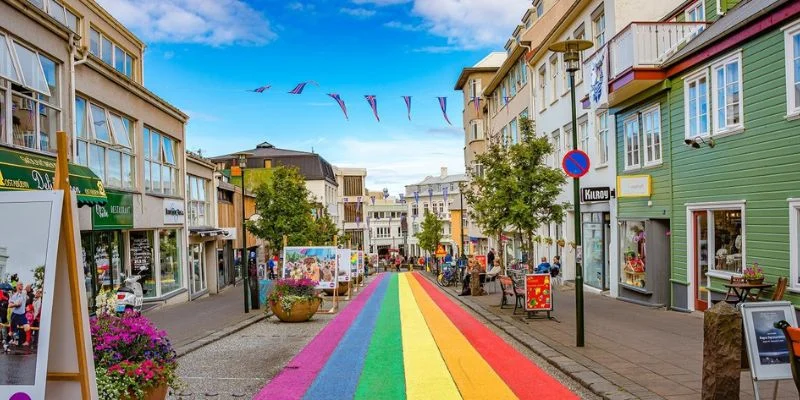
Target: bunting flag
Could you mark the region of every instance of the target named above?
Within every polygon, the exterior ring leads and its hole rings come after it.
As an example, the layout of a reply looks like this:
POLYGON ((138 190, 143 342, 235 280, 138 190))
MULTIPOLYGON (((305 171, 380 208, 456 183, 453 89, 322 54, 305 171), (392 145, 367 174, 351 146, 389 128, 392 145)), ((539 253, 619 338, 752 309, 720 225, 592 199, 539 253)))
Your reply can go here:
POLYGON ((510 108, 506 106, 509 104, 511 98, 509 97, 504 97, 504 104, 506 107, 507 113, 508 115, 509 111, 510 108))
POLYGON ((314 81, 308 81, 306 82, 302 82, 298 84, 297 85, 294 89, 288 92, 290 94, 294 94, 298 95, 302 93, 307 84, 312 84, 316 86, 320 86, 314 81))
POLYGON ((413 193, 415 200, 415 204, 419 204, 419 193, 418 191, 414 191, 413 193))
POLYGON ((480 97, 473 97, 473 101, 475 106, 476 113, 480 114, 480 97))
POLYGON ((246 91, 258 93, 262 93, 271 88, 271 85, 266 85, 256 88, 257 89, 248 90, 246 91))
POLYGON ((439 103, 445 120, 446 120, 449 125, 453 125, 452 124, 449 119, 446 112, 447 104, 447 97, 437 97, 439 103))
POLYGON ((444 203, 447 204, 448 196, 448 188, 446 187, 442 189, 443 195, 444 203))
POLYGON ((407 112, 408 120, 411 121, 411 96, 402 96, 404 100, 407 107, 407 112))
POLYGON ((377 121, 380 122, 380 119, 378 114, 377 105, 377 100, 375 95, 366 95, 364 96, 367 101, 372 109, 377 121))
POLYGON ((349 121, 348 113, 347 110, 346 106, 344 102, 341 98, 339 94, 333 93, 328 93, 327 95, 335 100, 340 107, 347 121, 349 121))

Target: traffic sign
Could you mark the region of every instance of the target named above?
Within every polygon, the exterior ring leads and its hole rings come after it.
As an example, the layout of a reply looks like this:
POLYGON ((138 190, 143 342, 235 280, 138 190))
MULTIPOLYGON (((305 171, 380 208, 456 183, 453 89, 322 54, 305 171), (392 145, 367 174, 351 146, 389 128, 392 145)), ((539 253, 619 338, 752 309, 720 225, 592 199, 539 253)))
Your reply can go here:
POLYGON ((562 168, 567 175, 573 178, 579 178, 585 175, 588 171, 590 167, 590 160, 588 155, 584 152, 580 150, 571 150, 564 155, 562 162, 562 168))
POLYGON ((435 254, 436 257, 445 257, 447 254, 443 246, 440 243, 437 248, 435 254))

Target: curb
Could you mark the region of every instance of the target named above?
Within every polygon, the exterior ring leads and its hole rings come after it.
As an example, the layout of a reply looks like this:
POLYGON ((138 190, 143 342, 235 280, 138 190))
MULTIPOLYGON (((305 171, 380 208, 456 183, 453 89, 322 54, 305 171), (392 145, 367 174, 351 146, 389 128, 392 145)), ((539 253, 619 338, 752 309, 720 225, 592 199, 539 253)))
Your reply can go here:
MULTIPOLYGON (((505 321, 503 317, 495 314, 478 305, 473 304, 447 290, 441 291, 455 299, 540 357, 590 391, 606 400, 630 400, 639 398, 580 363, 573 360, 559 351, 540 341, 509 322, 505 321)), ((422 275, 435 284, 432 278, 423 273, 422 275)))
POLYGON ((258 314, 250 317, 234 325, 200 338, 194 340, 186 344, 176 348, 176 353, 178 358, 182 357, 209 344, 217 341, 229 335, 244 329, 267 318, 266 314, 262 310, 258 310, 258 314))

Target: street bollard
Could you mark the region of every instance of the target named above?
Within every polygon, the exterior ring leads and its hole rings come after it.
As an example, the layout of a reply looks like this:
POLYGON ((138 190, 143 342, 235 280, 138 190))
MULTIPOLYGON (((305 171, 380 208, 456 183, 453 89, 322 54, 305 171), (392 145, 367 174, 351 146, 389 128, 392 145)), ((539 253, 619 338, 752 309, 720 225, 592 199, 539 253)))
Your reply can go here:
POLYGON ((721 301, 712 307, 704 313, 703 375, 702 376, 702 400, 738 400, 740 388, 740 370, 742 351, 742 321, 740 313, 728 303, 721 301))

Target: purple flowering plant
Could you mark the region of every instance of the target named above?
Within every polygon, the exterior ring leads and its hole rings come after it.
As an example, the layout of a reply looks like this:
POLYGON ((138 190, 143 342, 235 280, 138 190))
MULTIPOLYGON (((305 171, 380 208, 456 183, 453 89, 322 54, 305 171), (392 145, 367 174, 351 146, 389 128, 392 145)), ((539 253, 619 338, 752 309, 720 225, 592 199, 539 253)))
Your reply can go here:
POLYGON ((279 279, 273 286, 267 298, 269 304, 280 304, 283 309, 287 312, 291 309, 294 303, 301 301, 309 301, 317 298, 314 290, 317 284, 316 281, 306 278, 297 279, 291 278, 279 279))

